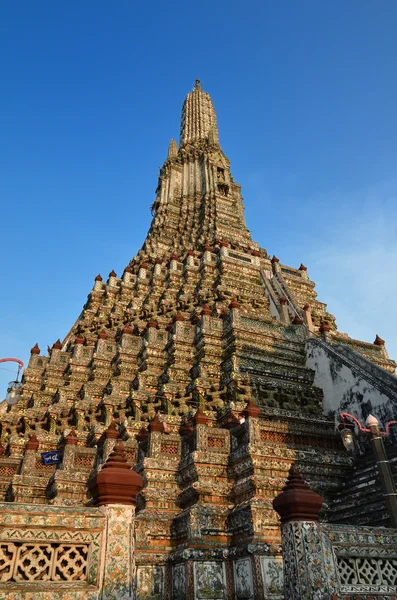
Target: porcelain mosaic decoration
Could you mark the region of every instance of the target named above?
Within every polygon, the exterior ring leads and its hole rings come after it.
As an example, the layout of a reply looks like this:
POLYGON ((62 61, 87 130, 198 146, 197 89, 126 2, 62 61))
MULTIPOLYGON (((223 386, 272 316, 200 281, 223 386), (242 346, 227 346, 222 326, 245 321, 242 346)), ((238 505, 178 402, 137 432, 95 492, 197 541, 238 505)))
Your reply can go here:
POLYGON ((17 404, 1 411, 0 464, 0 592, 6 600, 60 598, 161 600, 282 599, 291 582, 283 579, 282 546, 287 569, 328 587, 330 595, 340 588, 353 595, 375 584, 379 598, 385 584, 394 590, 395 548, 386 557, 337 554, 312 525, 289 524, 282 540, 279 520, 271 503, 283 488, 291 465, 297 463, 303 476, 327 503, 329 522, 389 526, 388 517, 371 462, 363 475, 344 448, 335 427, 335 413, 342 407, 362 418, 371 401, 381 422, 393 418, 397 396, 396 363, 388 357, 384 341, 378 335, 373 343, 358 341, 337 330, 335 318, 318 298, 307 268, 297 260, 295 266, 287 266, 255 242, 246 226, 240 185, 233 180, 229 161, 221 147, 213 100, 197 81, 182 106, 180 143, 172 139, 159 174, 151 210, 153 219, 141 249, 128 263, 120 277, 112 270, 106 280, 98 275, 78 318, 63 341, 58 340, 44 353, 34 345, 17 404), (43 464, 42 453, 59 453, 56 464, 43 464), (334 569, 332 577, 315 566, 315 557, 321 555, 324 569, 334 569), (123 492, 121 482, 134 469, 123 492), (357 502, 358 510, 348 502, 352 496, 357 502), (362 495, 362 478, 368 483, 362 495))

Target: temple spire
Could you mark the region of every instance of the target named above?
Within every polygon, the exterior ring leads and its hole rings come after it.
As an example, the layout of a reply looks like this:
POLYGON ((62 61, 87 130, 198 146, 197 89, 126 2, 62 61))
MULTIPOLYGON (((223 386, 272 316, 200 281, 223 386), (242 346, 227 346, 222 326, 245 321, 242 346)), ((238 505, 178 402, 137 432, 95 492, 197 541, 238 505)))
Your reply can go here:
POLYGON ((188 93, 183 105, 182 111, 181 126, 180 145, 192 144, 199 141, 205 141, 211 135, 211 143, 219 143, 217 122, 215 110, 210 95, 201 89, 200 80, 196 79, 194 87, 192 91, 188 93))
POLYGON ((173 139, 171 139, 168 150, 168 154, 167 158, 174 158, 177 156, 178 152, 178 147, 176 141, 173 139))

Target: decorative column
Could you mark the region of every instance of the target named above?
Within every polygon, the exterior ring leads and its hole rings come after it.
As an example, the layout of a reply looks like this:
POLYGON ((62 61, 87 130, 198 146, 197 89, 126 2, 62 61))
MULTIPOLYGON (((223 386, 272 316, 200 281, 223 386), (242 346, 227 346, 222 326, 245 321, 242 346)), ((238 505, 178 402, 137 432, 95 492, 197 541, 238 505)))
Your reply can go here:
POLYGON ((289 316, 287 305, 287 299, 285 295, 280 298, 281 312, 281 319, 285 324, 289 324, 290 321, 289 316))
POLYGON ((322 534, 319 523, 319 514, 323 501, 320 495, 312 491, 303 479, 296 467, 292 465, 285 489, 273 500, 273 506, 281 518, 281 525, 284 571, 284 595, 286 600, 333 600, 337 598, 337 587, 336 572, 329 540, 326 535, 322 534))
POLYGON ((313 330, 313 324, 311 314, 310 304, 306 303, 303 308, 305 320, 309 330, 311 333, 313 330))
POLYGON ((273 271, 275 273, 282 271, 279 263, 279 259, 275 256, 273 256, 271 260, 273 271))
POLYGON ((89 483, 89 489, 93 497, 93 505, 98 506, 103 506, 107 519, 107 527, 104 552, 104 563, 102 577, 102 590, 101 600, 129 600, 134 598, 135 570, 134 541, 134 524, 136 497, 143 486, 143 480, 139 474, 129 468, 125 456, 123 443, 118 439, 113 451, 101 471, 97 472, 89 483))
POLYGON ((367 419, 366 423, 371 433, 371 445, 374 452, 381 483, 382 491, 388 510, 392 527, 397 529, 397 500, 396 489, 390 464, 381 435, 378 421, 373 415, 369 415, 367 419))
POLYGON ((319 330, 322 335, 324 341, 327 342, 328 342, 328 335, 331 328, 330 327, 330 326, 324 323, 322 323, 319 329, 319 330))

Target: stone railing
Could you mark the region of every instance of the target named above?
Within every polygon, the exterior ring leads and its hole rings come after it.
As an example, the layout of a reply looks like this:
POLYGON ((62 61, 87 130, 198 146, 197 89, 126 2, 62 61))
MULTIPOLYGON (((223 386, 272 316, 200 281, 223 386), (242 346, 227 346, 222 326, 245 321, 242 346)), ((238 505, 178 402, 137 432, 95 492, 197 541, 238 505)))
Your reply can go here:
POLYGON ((335 558, 336 571, 341 594, 386 594, 395 595, 397 591, 397 531, 392 529, 361 527, 351 527, 343 525, 321 525, 321 534, 328 539, 335 558))
POLYGON ((367 372, 369 372, 373 378, 379 379, 381 383, 384 387, 389 389, 389 395, 393 393, 395 398, 397 401, 397 377, 386 371, 370 360, 347 345, 341 344, 333 344, 333 348, 340 354, 341 354, 355 363, 367 372))
POLYGON ((352 349, 342 344, 332 345, 319 338, 311 338, 307 339, 307 344, 308 348, 312 347, 319 346, 330 356, 346 366, 357 376, 372 384, 376 389, 391 399, 397 402, 397 378, 390 374, 386 371, 361 355, 352 349))
POLYGON ((262 283, 271 299, 276 309, 279 314, 280 319, 279 301, 278 297, 277 297, 269 280, 263 270, 261 268, 260 273, 262 283))
POLYGON ((294 295, 289 288, 286 283, 281 273, 277 271, 274 275, 274 279, 280 287, 283 295, 285 295, 292 310, 299 318, 303 318, 304 312, 299 306, 297 301, 294 295))
POLYGON ((308 487, 296 469, 292 468, 284 491, 272 503, 281 518, 282 542, 283 551, 285 596, 292 600, 312 600, 316 597, 320 600, 368 600, 376 597, 378 600, 395 599, 397 591, 397 529, 360 527, 319 523, 319 514, 323 499, 308 487))

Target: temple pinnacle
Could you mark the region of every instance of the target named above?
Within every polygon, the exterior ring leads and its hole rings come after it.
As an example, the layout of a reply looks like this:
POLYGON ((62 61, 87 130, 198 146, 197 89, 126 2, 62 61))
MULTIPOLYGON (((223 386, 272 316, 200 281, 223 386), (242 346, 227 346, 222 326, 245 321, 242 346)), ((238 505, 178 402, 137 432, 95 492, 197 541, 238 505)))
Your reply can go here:
POLYGON ((188 93, 184 102, 182 110, 180 144, 181 146, 207 140, 211 130, 211 138, 215 144, 218 144, 218 130, 215 110, 210 95, 201 89, 200 80, 196 79, 195 85, 192 91, 188 93))

